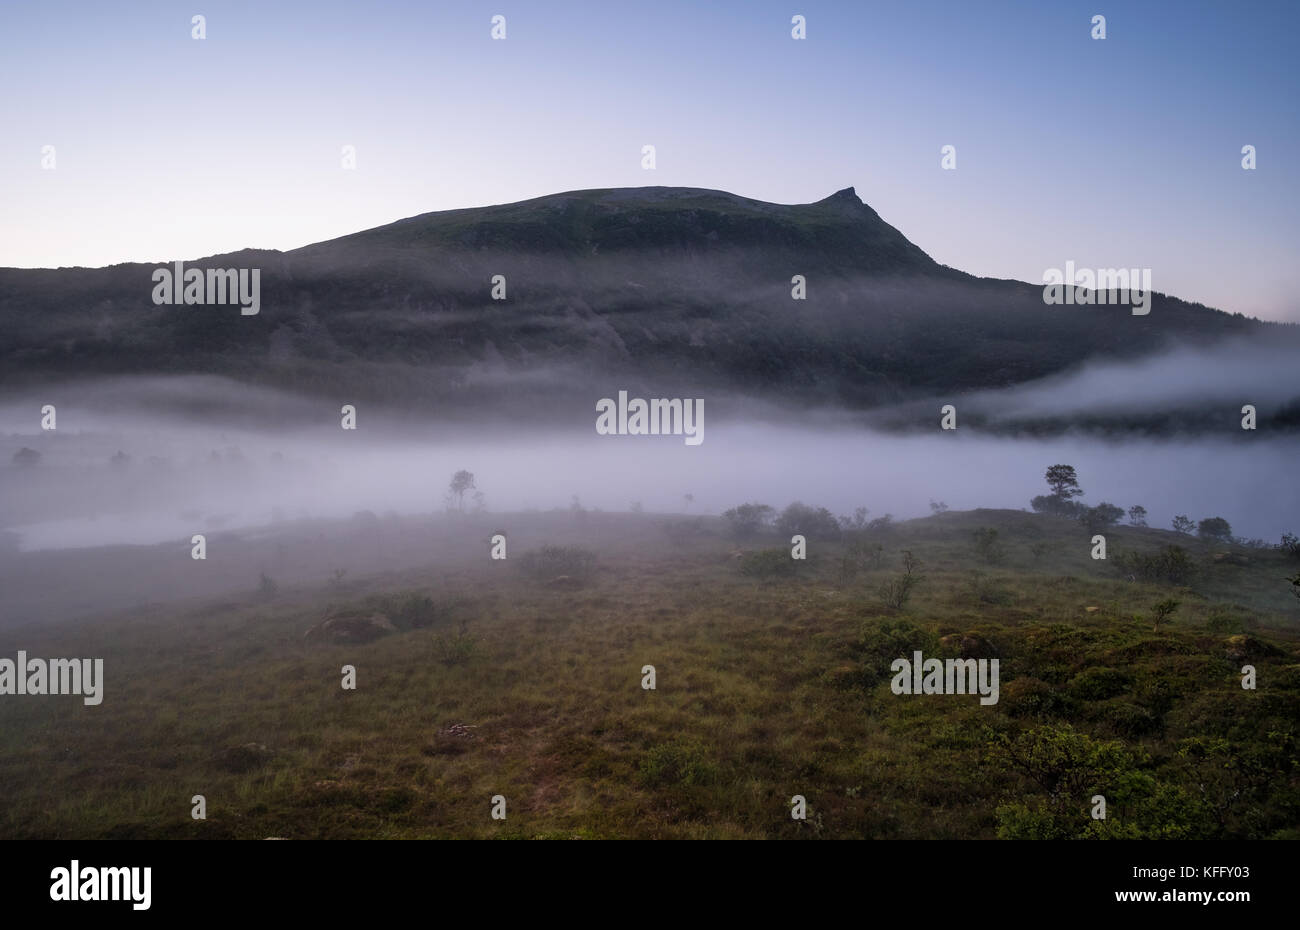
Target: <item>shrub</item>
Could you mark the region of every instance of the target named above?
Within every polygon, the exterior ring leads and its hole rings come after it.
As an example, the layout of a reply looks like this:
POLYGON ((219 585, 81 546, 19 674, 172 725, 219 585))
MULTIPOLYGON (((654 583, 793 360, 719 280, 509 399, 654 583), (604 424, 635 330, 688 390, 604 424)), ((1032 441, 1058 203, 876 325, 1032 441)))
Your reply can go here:
POLYGON ((526 574, 535 579, 548 580, 561 575, 576 579, 585 579, 593 572, 596 560, 596 553, 581 547, 570 547, 551 545, 545 545, 540 548, 525 553, 519 563, 526 574))
POLYGON ((1224 634, 1236 634, 1245 632, 1249 625, 1248 621, 1223 609, 1216 609, 1210 613, 1206 621, 1206 629, 1210 632, 1224 634))
POLYGON ((1197 533, 1202 539, 1220 542, 1232 542, 1232 536, 1231 526, 1226 520, 1220 517, 1202 519, 1197 526, 1197 533))
POLYGON ((1280 544, 1278 548, 1286 555, 1294 559, 1300 560, 1300 538, 1291 533, 1285 533, 1281 538, 1280 544))
POLYGON ((1076 698, 1086 701, 1102 701, 1123 694, 1129 689, 1130 676, 1118 669, 1098 666, 1087 668, 1074 677, 1070 683, 1070 691, 1076 698))
POLYGON ((997 529, 989 527, 981 527, 973 532, 973 542, 976 553, 988 564, 997 564, 1003 561, 1005 557, 1005 551, 998 541, 999 534, 997 529))
POLYGON ((828 539, 838 539, 840 535, 840 524, 826 508, 814 508, 797 501, 788 506, 779 517, 776 524, 778 531, 784 536, 788 537, 795 534, 828 539))
POLYGON ((839 516, 838 521, 842 529, 848 531, 862 531, 867 525, 867 516, 869 512, 868 508, 864 507, 856 507, 853 516, 839 516))
POLYGON ((1115 553, 1112 563, 1121 574, 1130 574, 1139 580, 1184 585, 1190 584, 1196 574, 1196 567, 1187 551, 1180 546, 1169 545, 1154 553, 1145 554, 1132 551, 1115 553))
POLYGON ((407 630, 427 628, 449 621, 457 611, 468 603, 464 598, 457 597, 436 601, 431 597, 416 591, 412 591, 380 597, 376 601, 376 606, 398 629, 407 630))
POLYGON ((886 606, 896 609, 902 609, 910 598, 912 591, 922 578, 919 570, 921 563, 910 550, 904 552, 903 560, 904 566, 903 574, 882 583, 878 590, 879 597, 886 606))
POLYGON ((1154 633, 1160 633, 1160 626, 1162 622, 1170 622, 1168 619, 1180 605, 1179 601, 1172 599, 1166 599, 1153 606, 1154 633))
POLYGON ((708 784, 716 779, 717 769, 708 757, 701 745, 693 740, 656 745, 647 750, 641 759, 638 768, 639 778, 645 786, 653 788, 672 786, 686 787, 708 784))
POLYGON ((1083 508, 1080 504, 1071 500, 1053 495, 1042 495, 1034 497, 1031 501, 1031 507, 1035 512, 1066 517, 1076 517, 1083 508))
POLYGON ((722 516, 729 522, 732 534, 738 538, 751 537, 761 532, 769 526, 775 512, 773 508, 765 504, 753 503, 747 503, 725 511, 722 516))
POLYGON ((858 639, 853 648, 860 657, 863 668, 863 678, 871 684, 891 677, 890 664, 898 658, 906 658, 910 661, 914 652, 919 650, 931 657, 939 652, 939 639, 933 632, 919 628, 910 619, 887 619, 881 622, 864 621, 860 628, 858 639))
POLYGON ((1078 513, 1078 518, 1085 526, 1089 532, 1101 532, 1114 525, 1124 516, 1124 512, 1119 506, 1104 502, 1094 507, 1081 509, 1078 513))
POLYGON ((878 568, 883 560, 883 545, 879 543, 870 543, 862 539, 854 539, 847 544, 841 557, 840 570, 840 579, 842 584, 854 579, 858 573, 873 565, 878 568))
POLYGON ((787 549, 777 547, 744 554, 740 562, 741 573, 747 576, 759 578, 769 578, 787 576, 795 572, 795 561, 787 549))
POLYGON ((706 535, 706 531, 703 516, 692 519, 674 520, 664 521, 663 526, 664 532, 673 543, 681 544, 706 535))
POLYGON ((434 636, 430 646, 434 660, 448 667, 468 663, 477 652, 477 639, 468 634, 468 621, 462 621, 456 634, 445 633, 434 636))
POLYGON ((1005 606, 1014 602, 1014 594, 1006 588, 995 583, 979 570, 972 570, 969 575, 967 582, 961 596, 966 600, 999 606, 1005 606))

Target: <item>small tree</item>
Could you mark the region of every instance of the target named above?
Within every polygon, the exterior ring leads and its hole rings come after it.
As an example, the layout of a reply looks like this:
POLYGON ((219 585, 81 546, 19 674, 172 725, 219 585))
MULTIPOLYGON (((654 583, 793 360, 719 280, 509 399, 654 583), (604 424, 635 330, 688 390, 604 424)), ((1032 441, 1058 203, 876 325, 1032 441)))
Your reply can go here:
POLYGON ((929 505, 933 515, 937 515, 948 511, 949 507, 946 502, 930 500, 929 505))
POLYGON ((1226 520, 1220 517, 1214 517, 1201 520, 1196 528, 1199 537, 1206 540, 1221 542, 1231 542, 1233 537, 1230 525, 1226 520))
POLYGON ((1300 599, 1300 571, 1292 578, 1287 579, 1293 586, 1291 593, 1300 599))
POLYGON ((1135 505, 1129 509, 1128 513, 1130 525, 1134 526, 1143 527, 1147 527, 1147 512, 1145 508, 1140 505, 1135 505))
POLYGON ((1282 535, 1280 544, 1278 548, 1286 555, 1296 559, 1300 559, 1300 538, 1291 533, 1286 533, 1282 535))
POLYGON ((35 465, 42 458, 41 453, 27 447, 23 447, 14 454, 12 458, 13 464, 20 466, 27 467, 35 465))
POLYGON ((907 603, 914 588, 921 580, 920 568, 922 564, 909 549, 903 554, 904 573, 894 579, 883 582, 879 589, 879 596, 886 606, 896 609, 902 609, 907 603))
POLYGON ((1167 599, 1153 606, 1154 616, 1154 632, 1158 634, 1162 622, 1173 622, 1166 619, 1175 612, 1180 605, 1179 601, 1172 599, 1167 599))
POLYGON ((464 513, 464 498, 466 493, 476 488, 474 475, 466 470, 459 470, 453 475, 449 487, 450 496, 456 499, 458 510, 464 513))
POLYGON ((1172 522, 1172 527, 1176 532, 1189 535, 1193 532, 1195 525, 1186 515, 1177 515, 1172 522))

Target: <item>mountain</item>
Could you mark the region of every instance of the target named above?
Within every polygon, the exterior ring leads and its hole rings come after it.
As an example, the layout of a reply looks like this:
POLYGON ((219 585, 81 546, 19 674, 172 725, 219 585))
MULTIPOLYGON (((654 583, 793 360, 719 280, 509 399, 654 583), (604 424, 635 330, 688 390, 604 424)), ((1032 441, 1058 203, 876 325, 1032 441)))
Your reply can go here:
POLYGON ((236 306, 155 306, 152 263, 48 270, 0 269, 0 385, 29 386, 87 376, 156 373, 207 373, 334 398, 365 399, 445 411, 496 409, 538 411, 562 398, 589 400, 622 389, 675 397, 710 392, 794 403, 864 409, 933 395, 1009 386, 1065 370, 1090 359, 1139 357, 1175 342, 1199 344, 1272 330, 1293 330, 1156 294, 1148 316, 1134 316, 1127 306, 1047 306, 1040 285, 975 277, 937 263, 846 188, 814 204, 778 205, 711 190, 648 187, 568 192, 506 205, 428 213, 288 252, 251 250, 186 262, 187 267, 260 269, 260 313, 244 317, 236 306), (807 299, 791 299, 793 276, 806 278, 807 299), (505 276, 506 300, 491 299, 495 275, 505 276))

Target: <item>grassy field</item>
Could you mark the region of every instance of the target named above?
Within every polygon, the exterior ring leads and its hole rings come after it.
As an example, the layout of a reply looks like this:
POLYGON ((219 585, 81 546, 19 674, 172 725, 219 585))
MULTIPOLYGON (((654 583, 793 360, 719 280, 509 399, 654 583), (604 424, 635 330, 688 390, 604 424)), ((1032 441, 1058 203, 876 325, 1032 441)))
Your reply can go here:
POLYGON ((788 560, 788 538, 734 539, 721 518, 561 512, 464 518, 404 518, 385 527, 396 547, 417 531, 443 540, 435 565, 313 586, 248 584, 247 596, 147 607, 86 622, 3 631, 4 654, 104 658, 104 703, 90 708, 75 696, 0 699, 0 836, 7 838, 703 838, 1300 837, 1300 607, 1285 579, 1297 570, 1280 552, 1213 545, 1160 530, 1119 527, 1108 532, 1109 559, 1092 560, 1088 533, 1065 519, 1014 511, 949 512, 835 540, 810 538, 807 562, 788 560), (991 707, 968 695, 893 695, 888 663, 917 649, 931 655, 999 658, 1001 699, 991 707), (1186 548, 1193 573, 1177 585, 1116 570, 1122 551, 1153 553, 1173 543, 1186 548), (886 605, 879 588, 900 574, 904 551, 920 559, 921 580, 903 607, 886 605), (490 560, 488 537, 507 530, 509 559, 490 560), (1170 597, 1180 604, 1156 633, 1152 608, 1170 597), (192 796, 206 797, 207 820, 191 818, 192 796), (806 797, 807 819, 791 819, 792 796, 806 797), (1257 689, 1242 689, 1244 664, 1257 668, 1257 689), (1090 817, 1095 794, 1106 797, 1107 819, 1090 817), (343 665, 356 667, 356 690, 341 687, 343 665), (494 795, 506 797, 506 820, 491 818, 494 795), (641 688, 644 665, 656 668, 656 690, 641 688), (975 533, 985 527, 998 533, 981 551, 975 533))

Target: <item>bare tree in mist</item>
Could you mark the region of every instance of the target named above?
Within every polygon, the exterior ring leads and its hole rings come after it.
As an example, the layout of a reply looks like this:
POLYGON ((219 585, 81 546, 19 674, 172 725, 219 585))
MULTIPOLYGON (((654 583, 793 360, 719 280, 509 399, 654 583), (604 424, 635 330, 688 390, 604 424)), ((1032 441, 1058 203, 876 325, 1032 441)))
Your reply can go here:
POLYGON ((449 500, 454 498, 459 512, 464 513, 464 499, 467 492, 476 488, 474 475, 466 470, 459 470, 453 475, 449 487, 449 500))

